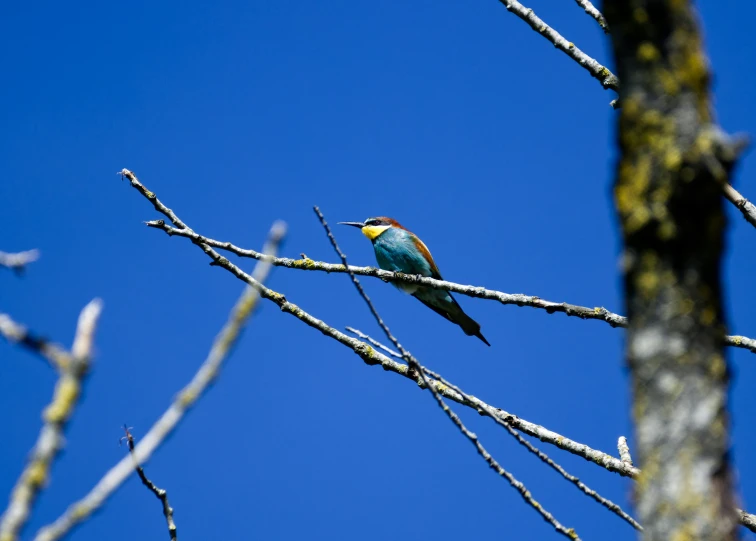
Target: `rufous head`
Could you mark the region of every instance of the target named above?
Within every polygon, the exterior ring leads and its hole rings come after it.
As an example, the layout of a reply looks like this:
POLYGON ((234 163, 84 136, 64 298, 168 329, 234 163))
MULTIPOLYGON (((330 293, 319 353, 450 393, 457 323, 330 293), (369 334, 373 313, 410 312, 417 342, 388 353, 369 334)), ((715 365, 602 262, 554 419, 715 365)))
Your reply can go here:
POLYGON ((361 222, 339 222, 339 224, 352 226, 360 228, 362 232, 368 239, 373 240, 376 238, 388 229, 393 227, 396 228, 404 229, 396 220, 386 217, 373 217, 361 222))

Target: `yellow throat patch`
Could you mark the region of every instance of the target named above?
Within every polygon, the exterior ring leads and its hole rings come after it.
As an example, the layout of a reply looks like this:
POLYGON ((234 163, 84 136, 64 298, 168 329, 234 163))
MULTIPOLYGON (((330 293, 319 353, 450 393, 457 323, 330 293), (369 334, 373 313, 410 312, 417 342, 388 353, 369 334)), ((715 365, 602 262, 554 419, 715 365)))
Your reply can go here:
POLYGON ((382 225, 378 226, 366 226, 360 229, 362 232, 368 239, 373 240, 390 227, 386 225, 382 225))

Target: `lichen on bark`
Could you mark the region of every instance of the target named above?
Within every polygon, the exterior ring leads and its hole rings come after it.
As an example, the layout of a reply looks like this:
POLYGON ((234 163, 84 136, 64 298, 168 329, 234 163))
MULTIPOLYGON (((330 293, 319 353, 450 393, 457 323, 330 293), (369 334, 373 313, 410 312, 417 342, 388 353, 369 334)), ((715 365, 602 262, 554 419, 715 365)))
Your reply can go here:
POLYGON ((721 270, 725 224, 721 183, 726 182, 735 159, 730 142, 715 125, 709 98, 709 70, 693 8, 688 0, 606 0, 605 11, 610 27, 623 107, 619 115, 617 134, 620 154, 617 166, 614 193, 624 243, 623 260, 625 297, 629 321, 626 355, 631 374, 638 461, 642 471, 636 490, 636 504, 645 539, 736 539, 736 523, 729 449, 727 408, 729 377, 723 342, 726 328, 722 302, 721 270))

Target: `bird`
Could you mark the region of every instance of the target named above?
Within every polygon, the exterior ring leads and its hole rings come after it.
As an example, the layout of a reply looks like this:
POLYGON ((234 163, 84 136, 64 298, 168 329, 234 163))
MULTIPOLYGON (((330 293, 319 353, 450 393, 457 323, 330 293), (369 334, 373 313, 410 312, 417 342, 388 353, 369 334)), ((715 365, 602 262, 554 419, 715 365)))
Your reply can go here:
MULTIPOLYGON (((391 218, 381 216, 369 218, 363 222, 339 222, 339 224, 360 228, 362 232, 372 243, 379 268, 390 271, 433 278, 439 280, 443 279, 435 262, 426 245, 413 233, 391 218)), ((449 291, 430 288, 422 285, 399 282, 392 282, 395 287, 409 294, 446 319, 460 326, 467 336, 476 336, 488 346, 491 345, 481 333, 479 324, 465 313, 449 291)))

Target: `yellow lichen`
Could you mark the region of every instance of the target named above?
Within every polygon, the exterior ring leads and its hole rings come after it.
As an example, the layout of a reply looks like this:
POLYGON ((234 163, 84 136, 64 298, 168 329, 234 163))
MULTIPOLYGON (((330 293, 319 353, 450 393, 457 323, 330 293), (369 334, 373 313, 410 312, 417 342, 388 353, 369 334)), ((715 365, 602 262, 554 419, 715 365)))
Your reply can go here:
POLYGON ((677 232, 677 227, 672 221, 666 220, 659 226, 658 230, 658 234, 660 239, 666 241, 670 240, 676 236, 677 232))
POLYGON ((72 519, 77 521, 82 519, 86 517, 90 512, 90 508, 83 504, 78 504, 72 509, 71 514, 72 519))
POLYGON ((180 405, 185 408, 190 406, 192 404, 197 400, 198 396, 197 392, 193 389, 187 388, 180 394, 178 400, 180 405))
POLYGON ((26 476, 29 483, 34 486, 39 486, 43 485, 47 477, 48 465, 40 460, 35 460, 29 467, 26 473, 26 476))
POLYGON ((72 377, 63 377, 57 384, 53 401, 44 411, 43 417, 47 422, 54 423, 59 423, 64 421, 68 416, 79 394, 80 387, 78 381, 72 377))
POLYGON ((637 57, 640 61, 649 63, 658 60, 660 55, 658 50, 652 43, 648 42, 642 42, 638 48, 637 53, 637 57))
POLYGON ((658 74, 658 79, 661 84, 664 91, 668 96, 676 96, 680 91, 680 85, 678 81, 675 77, 669 70, 665 69, 659 69, 658 74))
POLYGON ((702 310, 701 311, 699 319, 700 323, 706 326, 708 326, 714 323, 716 316, 716 311, 711 307, 707 307, 702 310))

